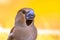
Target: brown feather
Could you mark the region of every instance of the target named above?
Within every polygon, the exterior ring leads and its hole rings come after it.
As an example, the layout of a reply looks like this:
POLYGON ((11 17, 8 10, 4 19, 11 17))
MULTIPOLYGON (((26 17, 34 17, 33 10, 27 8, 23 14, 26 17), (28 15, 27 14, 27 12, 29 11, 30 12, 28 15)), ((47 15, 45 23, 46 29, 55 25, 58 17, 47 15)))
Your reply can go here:
POLYGON ((27 14, 26 13, 30 10, 33 10, 30 8, 24 8, 20 10, 19 10, 16 16, 15 21, 15 25, 10 32, 10 37, 9 35, 8 40, 36 40, 37 35, 37 31, 34 25, 34 18, 33 21, 29 22, 28 20, 26 23, 25 15, 23 13, 27 14), (12 36, 11 34, 12 32, 12 36), (23 12, 23 11, 24 11, 25 12, 23 12), (26 24, 27 23, 29 24, 26 24), (29 26, 28 27, 28 25, 29 25, 29 26), (12 37, 14 38, 11 38, 12 37))

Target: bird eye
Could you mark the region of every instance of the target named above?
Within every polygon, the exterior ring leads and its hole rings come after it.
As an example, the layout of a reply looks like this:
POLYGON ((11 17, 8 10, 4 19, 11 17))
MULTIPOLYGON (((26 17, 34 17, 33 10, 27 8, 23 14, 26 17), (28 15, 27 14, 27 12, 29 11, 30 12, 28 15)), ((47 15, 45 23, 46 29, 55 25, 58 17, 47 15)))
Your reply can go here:
POLYGON ((26 13, 23 9, 22 13, 25 14, 26 13))

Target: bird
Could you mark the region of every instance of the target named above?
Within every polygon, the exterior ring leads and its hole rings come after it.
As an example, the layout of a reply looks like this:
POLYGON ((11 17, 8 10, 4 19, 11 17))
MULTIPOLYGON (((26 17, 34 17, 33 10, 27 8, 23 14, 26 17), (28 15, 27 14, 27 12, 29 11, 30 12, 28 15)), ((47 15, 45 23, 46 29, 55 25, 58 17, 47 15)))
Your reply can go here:
POLYGON ((36 40, 37 38, 37 29, 34 24, 34 20, 35 16, 34 11, 32 8, 24 8, 20 9, 17 13, 17 14, 15 18, 15 23, 13 28, 12 28, 8 37, 7 40, 36 40))

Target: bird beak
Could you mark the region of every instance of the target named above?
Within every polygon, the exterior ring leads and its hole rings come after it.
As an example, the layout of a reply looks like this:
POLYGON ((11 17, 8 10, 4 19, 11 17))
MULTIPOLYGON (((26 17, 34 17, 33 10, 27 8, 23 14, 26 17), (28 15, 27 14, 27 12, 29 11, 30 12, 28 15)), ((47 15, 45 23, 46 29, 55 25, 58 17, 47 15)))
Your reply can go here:
POLYGON ((26 15, 26 20, 33 20, 35 16, 34 13, 33 9, 32 11, 31 9, 26 15))

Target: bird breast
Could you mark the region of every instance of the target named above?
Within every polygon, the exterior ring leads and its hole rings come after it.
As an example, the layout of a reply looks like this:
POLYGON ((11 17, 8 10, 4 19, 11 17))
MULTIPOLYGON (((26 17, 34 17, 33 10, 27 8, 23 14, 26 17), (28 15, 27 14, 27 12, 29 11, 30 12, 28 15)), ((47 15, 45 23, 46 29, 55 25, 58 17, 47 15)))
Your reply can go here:
POLYGON ((15 31, 13 32, 15 40, 17 39, 18 40, 26 40, 24 39, 31 40, 35 40, 36 34, 36 29, 33 27, 15 27, 17 28, 13 30, 15 31))

